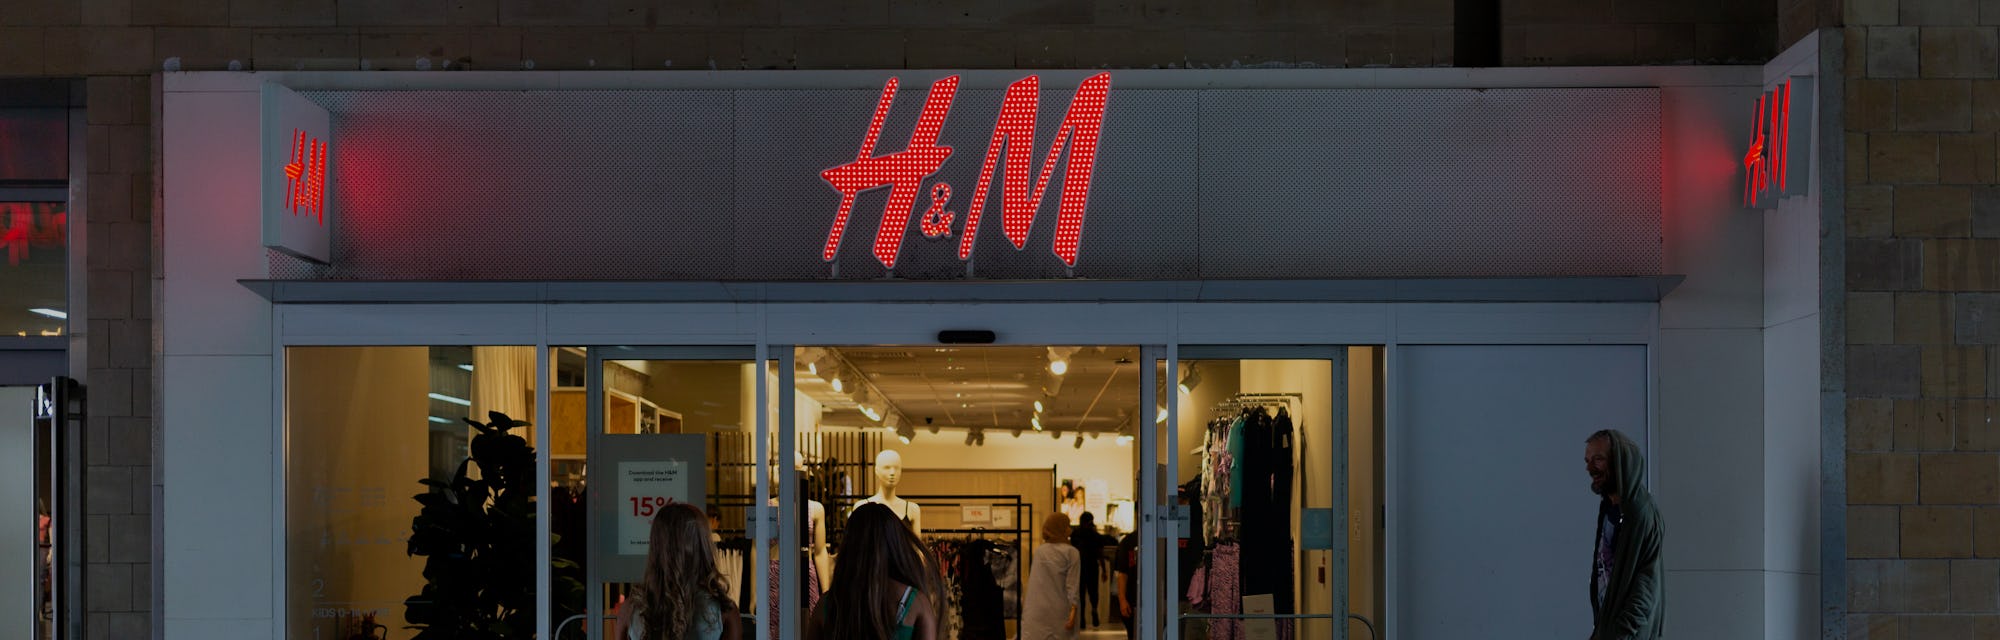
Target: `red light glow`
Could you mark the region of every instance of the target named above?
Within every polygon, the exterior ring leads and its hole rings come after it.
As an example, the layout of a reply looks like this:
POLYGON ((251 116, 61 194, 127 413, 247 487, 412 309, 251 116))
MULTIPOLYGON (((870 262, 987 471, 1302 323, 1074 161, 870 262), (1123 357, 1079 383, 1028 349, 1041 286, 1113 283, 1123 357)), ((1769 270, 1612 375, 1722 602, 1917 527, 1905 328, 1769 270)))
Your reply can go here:
POLYGON ((324 186, 326 170, 326 143, 295 128, 290 160, 283 168, 286 178, 287 194, 284 206, 297 216, 302 210, 317 217, 319 224, 324 225, 324 186))
POLYGON ((1066 265, 1074 267, 1110 82, 1110 74, 1104 73, 1087 78, 1076 91, 1031 191, 1026 183, 1029 172, 1035 120, 1038 111, 1039 77, 1031 75, 1009 86, 966 217, 959 253, 961 261, 970 257, 997 161, 1005 148, 1005 176, 1001 188, 1003 204, 1003 233, 1017 250, 1023 248, 1053 170, 1066 144, 1070 147, 1069 165, 1065 175, 1053 251, 1066 265))
POLYGON ((897 80, 893 77, 886 83, 867 134, 854 162, 824 171, 821 176, 844 196, 823 253, 823 260, 832 260, 835 256, 856 196, 861 192, 884 186, 892 187, 874 245, 874 255, 886 267, 892 268, 895 264, 921 182, 936 171, 951 154, 951 149, 935 144, 956 92, 959 76, 950 76, 933 83, 910 141, 904 151, 883 156, 872 156, 874 147, 897 90, 897 80))
POLYGON ((31 248, 60 248, 64 246, 66 234, 66 213, 55 204, 39 203, 0 203, 0 252, 4 252, 8 266, 18 266, 29 258, 31 248))
POLYGON ((1791 120, 1792 82, 1788 80, 1758 98, 1753 114, 1750 144, 1743 161, 1745 167, 1744 206, 1755 206, 1770 192, 1775 191, 1772 197, 1782 196, 1788 190, 1791 120))
MULTIPOLYGON (((1039 77, 1030 75, 1008 86, 961 235, 959 259, 969 259, 994 175, 1004 155, 1004 175, 1001 187, 1003 233, 1017 250, 1023 248, 1057 162, 1069 151, 1052 251, 1068 266, 1076 265, 1080 236, 1111 77, 1105 73, 1087 78, 1076 91, 1038 172, 1034 172, 1031 155, 1039 106, 1039 77)), ((884 186, 892 187, 872 250, 883 267, 894 268, 922 182, 936 173, 953 149, 936 144, 960 80, 956 75, 933 82, 916 126, 904 151, 876 157, 875 147, 898 90, 898 79, 890 78, 884 86, 868 130, 853 162, 822 171, 822 177, 843 196, 821 257, 827 262, 835 259, 858 194, 884 186)), ((928 238, 950 237, 956 214, 945 209, 953 189, 940 182, 932 186, 931 205, 919 219, 920 231, 928 238)))

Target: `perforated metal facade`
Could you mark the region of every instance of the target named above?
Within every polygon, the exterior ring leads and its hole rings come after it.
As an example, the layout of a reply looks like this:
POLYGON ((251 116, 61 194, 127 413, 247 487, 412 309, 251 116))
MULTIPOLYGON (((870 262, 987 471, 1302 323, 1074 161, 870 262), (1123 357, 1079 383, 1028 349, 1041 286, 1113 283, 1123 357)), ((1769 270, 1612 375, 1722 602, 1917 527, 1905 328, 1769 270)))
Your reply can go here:
MULTIPOLYGON (((823 170, 854 161, 880 89, 725 89, 614 91, 307 91, 335 115, 336 223, 331 268, 273 258, 273 277, 411 280, 489 279, 746 280, 880 279, 1189 279, 1650 275, 1661 271, 1661 165, 1658 91, 1651 89, 1121 89, 1113 78, 1076 266, 1069 270, 1051 250, 1063 167, 1056 170, 1023 250, 1002 236, 995 192, 969 262, 958 259, 958 237, 1003 98, 999 88, 960 89, 939 140, 955 151, 919 192, 915 213, 929 209, 932 184, 950 185, 954 235, 926 240, 913 217, 893 271, 870 254, 889 189, 860 195, 835 261, 820 259, 842 195, 819 176, 823 170)), ((1044 74, 1033 162, 1040 167, 1083 71, 1044 74)), ((929 80, 904 80, 874 154, 902 151, 918 118, 929 80)))

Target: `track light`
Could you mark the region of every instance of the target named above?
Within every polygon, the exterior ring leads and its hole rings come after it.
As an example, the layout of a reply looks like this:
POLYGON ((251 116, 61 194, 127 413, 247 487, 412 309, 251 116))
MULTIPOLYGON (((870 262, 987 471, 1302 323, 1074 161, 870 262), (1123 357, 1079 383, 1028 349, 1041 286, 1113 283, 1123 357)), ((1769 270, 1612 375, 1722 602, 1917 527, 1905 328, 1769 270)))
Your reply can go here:
POLYGON ((1034 409, 1036 413, 1040 413, 1044 411, 1044 405, 1040 400, 1036 400, 1033 404, 1034 409))
POLYGON ((1202 377, 1197 365, 1190 364, 1188 368, 1188 373, 1180 381, 1178 387, 1179 393, 1183 395, 1187 395, 1202 382, 1202 377))
POLYGON ((1052 437, 1052 439, 1059 440, 1063 437, 1063 433, 1060 431, 1052 431, 1054 432, 1049 432, 1052 437))
POLYGON ((975 432, 968 431, 964 440, 964 444, 968 446, 972 446, 975 441, 975 432))
POLYGON ((1079 449, 1083 446, 1084 442, 1084 438, 1081 434, 1075 438, 1074 442, 1073 447, 1079 449))
POLYGON ((1034 430, 1038 432, 1043 431, 1043 426, 1040 421, 1039 416, 1031 417, 1031 423, 1034 430))
POLYGON ((831 380, 832 390, 838 393, 844 392, 844 388, 843 381, 838 373, 836 371, 831 380))

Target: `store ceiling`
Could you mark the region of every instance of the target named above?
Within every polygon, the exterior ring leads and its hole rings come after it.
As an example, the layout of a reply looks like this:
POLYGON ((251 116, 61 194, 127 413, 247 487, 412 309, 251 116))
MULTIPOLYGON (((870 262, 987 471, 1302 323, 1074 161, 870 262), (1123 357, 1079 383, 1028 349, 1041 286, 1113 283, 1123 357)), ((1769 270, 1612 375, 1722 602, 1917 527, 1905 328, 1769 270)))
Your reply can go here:
POLYGON ((900 414, 900 419, 884 416, 884 420, 909 423, 916 433, 927 433, 931 427, 956 430, 1033 431, 1037 400, 1044 405, 1038 417, 1045 431, 1073 434, 1127 432, 1140 416, 1151 416, 1154 411, 1140 411, 1137 347, 1058 347, 1057 355, 1068 359, 1068 371, 1059 377, 1051 372, 1051 349, 1039 347, 871 347, 801 348, 798 355, 797 387, 827 407, 820 423, 829 427, 880 428, 885 422, 868 417, 860 408, 864 402, 878 413, 900 414), (842 370, 842 390, 836 393, 831 383, 833 367, 842 370))

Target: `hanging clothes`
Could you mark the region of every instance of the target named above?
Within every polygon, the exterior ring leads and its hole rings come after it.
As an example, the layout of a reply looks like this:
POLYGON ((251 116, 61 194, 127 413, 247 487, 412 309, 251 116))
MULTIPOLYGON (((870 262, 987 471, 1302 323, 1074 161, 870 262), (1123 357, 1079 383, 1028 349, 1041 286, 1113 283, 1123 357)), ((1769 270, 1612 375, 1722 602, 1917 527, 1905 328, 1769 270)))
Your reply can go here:
MULTIPOLYGON (((1208 603, 1212 612, 1216 614, 1240 614, 1242 609, 1240 546, 1235 541, 1216 545, 1204 575, 1208 588, 1208 603)), ((1209 621, 1210 640, 1235 640, 1242 637, 1240 621, 1232 619, 1217 619, 1209 621)))
MULTIPOLYGON (((801 620, 817 606, 821 593, 818 567, 812 557, 810 549, 802 548, 799 552, 799 559, 804 569, 800 575, 802 597, 799 602, 802 611, 801 620)), ((779 639, 779 596, 781 592, 781 575, 777 557, 774 553, 768 569, 768 593, 767 610, 769 618, 770 639, 775 640, 779 639)), ((801 542, 810 544, 814 528, 809 517, 800 516, 808 523, 801 542)))
POLYGON ((1005 640, 1007 636, 1005 624, 1004 592, 987 560, 988 552, 998 548, 993 542, 976 539, 961 546, 955 558, 961 580, 962 600, 960 610, 961 625, 960 640, 1005 640))

